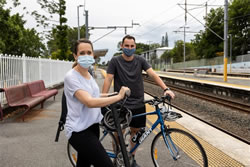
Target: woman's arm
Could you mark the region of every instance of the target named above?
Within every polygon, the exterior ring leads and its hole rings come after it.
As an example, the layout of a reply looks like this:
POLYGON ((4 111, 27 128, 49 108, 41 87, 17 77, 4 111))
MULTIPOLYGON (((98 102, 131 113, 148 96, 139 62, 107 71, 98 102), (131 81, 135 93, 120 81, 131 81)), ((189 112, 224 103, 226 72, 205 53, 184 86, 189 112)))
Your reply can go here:
POLYGON ((107 97, 97 98, 93 98, 87 91, 81 90, 77 90, 74 95, 79 101, 85 105, 90 108, 101 107, 108 106, 106 105, 112 104, 124 98, 126 91, 129 91, 129 88, 125 87, 122 87, 120 90, 119 94, 113 96, 107 97))
POLYGON ((118 92, 115 92, 111 93, 102 93, 101 92, 100 97, 108 97, 113 96, 118 94, 118 92))

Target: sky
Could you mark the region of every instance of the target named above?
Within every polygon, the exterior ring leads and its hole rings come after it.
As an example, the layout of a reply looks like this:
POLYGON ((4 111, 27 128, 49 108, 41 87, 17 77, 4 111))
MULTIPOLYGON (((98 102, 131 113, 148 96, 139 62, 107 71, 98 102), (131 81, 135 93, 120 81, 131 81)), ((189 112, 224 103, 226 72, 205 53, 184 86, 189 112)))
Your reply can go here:
MULTIPOLYGON (((136 38, 136 42, 148 44, 157 43, 161 44, 162 36, 168 33, 169 47, 174 47, 174 43, 178 40, 184 40, 183 26, 185 25, 185 12, 184 7, 185 0, 66 0, 66 18, 68 19, 67 24, 71 27, 78 27, 77 6, 80 5, 85 5, 79 8, 79 19, 80 25, 85 25, 84 9, 88 11, 89 18, 89 27, 95 27, 95 29, 89 31, 90 35, 90 39, 93 43, 95 49, 107 49, 109 50, 105 57, 101 59, 106 62, 112 58, 113 54, 117 52, 117 44, 125 35, 125 28, 109 29, 97 29, 100 27, 120 26, 121 27, 128 26, 127 30, 127 34, 132 35, 136 38), (132 27, 132 21, 139 24, 132 27)), ((186 42, 190 42, 191 39, 194 39, 194 34, 204 29, 204 20, 203 18, 206 14, 205 4, 207 1, 207 12, 209 13, 210 9, 219 7, 224 5, 224 0, 187 0, 187 14, 186 31, 190 31, 190 33, 186 33, 186 42)), ((27 7, 26 11, 31 11, 36 10, 40 13, 45 13, 40 7, 35 0, 20 0, 21 6, 12 9, 12 14, 17 13, 24 14, 24 20, 28 20, 25 24, 26 28, 35 28, 40 32, 45 32, 50 29, 36 28, 36 24, 35 19, 24 12, 23 7, 27 7)), ((6 6, 9 7, 10 3, 6 6)))

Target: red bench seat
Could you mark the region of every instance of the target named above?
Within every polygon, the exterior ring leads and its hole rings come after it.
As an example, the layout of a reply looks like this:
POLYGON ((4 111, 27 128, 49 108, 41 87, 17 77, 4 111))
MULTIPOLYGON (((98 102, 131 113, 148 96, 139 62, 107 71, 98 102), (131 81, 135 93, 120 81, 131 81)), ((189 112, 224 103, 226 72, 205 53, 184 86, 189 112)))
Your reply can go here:
MULTIPOLYGON (((5 92, 6 97, 8 104, 9 107, 19 107, 23 106, 26 108, 24 112, 24 114, 32 108, 38 105, 39 104, 41 104, 41 108, 43 108, 43 102, 45 101, 45 97, 44 96, 36 97, 32 97, 28 86, 27 84, 23 84, 19 85, 13 86, 6 88, 0 88, 0 92, 5 92)), ((24 115, 23 117, 23 122, 24 120, 24 115)))
POLYGON ((34 97, 44 96, 47 99, 53 96, 54 96, 54 101, 55 99, 55 97, 58 92, 58 90, 56 89, 52 89, 50 90, 45 88, 45 85, 43 80, 36 80, 38 81, 34 81, 27 83, 30 91, 31 92, 31 96, 34 97))

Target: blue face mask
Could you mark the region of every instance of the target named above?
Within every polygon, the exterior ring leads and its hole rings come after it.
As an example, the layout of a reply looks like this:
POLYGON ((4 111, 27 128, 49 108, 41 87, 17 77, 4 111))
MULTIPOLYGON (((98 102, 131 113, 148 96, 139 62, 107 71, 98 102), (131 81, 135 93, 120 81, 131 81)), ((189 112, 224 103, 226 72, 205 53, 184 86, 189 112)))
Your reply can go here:
POLYGON ((83 56, 79 56, 77 60, 78 64, 80 64, 81 67, 85 68, 89 68, 95 61, 93 57, 94 56, 84 55, 83 56))
POLYGON ((134 47, 133 49, 123 48, 123 53, 127 56, 129 57, 133 55, 136 49, 134 47))

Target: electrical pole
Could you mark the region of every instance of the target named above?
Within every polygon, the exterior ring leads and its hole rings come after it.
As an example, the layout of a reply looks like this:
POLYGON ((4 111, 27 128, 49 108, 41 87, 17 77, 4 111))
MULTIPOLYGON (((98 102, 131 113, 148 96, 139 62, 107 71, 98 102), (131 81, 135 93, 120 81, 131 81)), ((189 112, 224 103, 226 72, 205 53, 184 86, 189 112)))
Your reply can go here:
POLYGON ((77 13, 78 27, 78 38, 77 38, 79 41, 80 37, 80 30, 79 17, 79 7, 83 7, 83 5, 78 5, 77 8, 77 13))
POLYGON ((225 0, 224 15, 224 81, 227 82, 227 70, 228 54, 228 0, 225 0))
POLYGON ((88 30, 89 30, 88 23, 88 12, 89 11, 85 10, 85 38, 88 39, 89 39, 89 35, 88 30))
POLYGON ((185 71, 186 67, 185 60, 186 51, 185 47, 186 39, 186 29, 187 15, 187 4, 186 0, 185 1, 185 19, 184 32, 184 74, 185 76, 185 71))
POLYGON ((231 74, 231 70, 232 58, 232 34, 229 34, 230 40, 230 72, 231 74))

